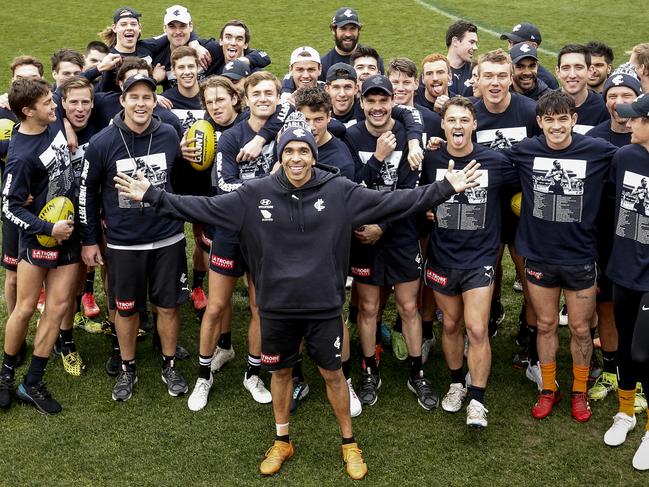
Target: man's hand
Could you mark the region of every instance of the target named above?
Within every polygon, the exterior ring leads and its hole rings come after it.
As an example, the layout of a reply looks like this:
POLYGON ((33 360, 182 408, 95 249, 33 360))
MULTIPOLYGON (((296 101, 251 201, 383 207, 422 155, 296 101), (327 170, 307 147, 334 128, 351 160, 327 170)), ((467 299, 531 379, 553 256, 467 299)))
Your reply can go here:
POLYGON ((95 244, 96 245, 82 246, 81 256, 84 263, 89 267, 93 267, 97 265, 102 265, 104 264, 99 246, 95 244))
POLYGON ((426 150, 438 150, 442 145, 447 144, 445 140, 439 137, 432 137, 428 139, 426 150))
POLYGON ((415 139, 408 140, 408 160, 411 170, 415 171, 420 169, 424 158, 424 153, 420 145, 419 140, 415 139))
POLYGON ((119 171, 114 178, 116 188, 119 192, 119 194, 134 201, 142 201, 144 195, 151 185, 150 181, 144 177, 141 171, 137 172, 138 179, 135 179, 119 171))
POLYGON ((180 146, 181 152, 184 159, 190 162, 198 163, 198 157, 201 151, 201 149, 197 147, 189 147, 189 144, 195 143, 197 138, 187 139, 185 135, 181 141, 180 146))
POLYGON ((102 60, 102 61, 97 64, 97 68, 99 72, 111 71, 117 68, 121 65, 122 61, 122 55, 115 53, 108 53, 102 60))
POLYGON ((383 231, 379 225, 373 224, 368 225, 364 225, 355 230, 354 229, 354 234, 358 240, 362 243, 371 245, 375 244, 382 235, 383 231))
POLYGON ((155 82, 160 83, 166 79, 166 70, 164 66, 162 64, 158 63, 153 68, 153 78, 157 81, 155 82))
POLYGON ((396 137, 393 132, 387 131, 379 136, 378 140, 377 138, 376 149, 374 155, 376 159, 382 162, 396 149, 397 144, 396 137))
POLYGON ((440 113, 443 106, 449 99, 450 98, 446 95, 440 95, 440 96, 436 98, 433 109, 435 112, 440 113))
POLYGON ((75 154, 78 147, 78 139, 75 131, 71 124, 67 118, 63 118, 63 122, 65 133, 66 138, 68 143, 68 147, 71 153, 75 154))
POLYGON ((477 180, 479 175, 476 171, 481 165, 474 160, 473 160, 461 171, 454 172, 454 160, 450 159, 445 177, 458 193, 463 192, 468 188, 472 188, 478 186, 479 184, 477 180))
POLYGON ((435 222, 435 214, 434 210, 427 210, 425 214, 427 219, 431 221, 435 222))
POLYGON ((204 70, 208 69, 212 62, 212 58, 209 50, 199 44, 201 43, 195 40, 189 43, 188 46, 193 48, 196 50, 200 67, 204 70))
POLYGON ((286 92, 281 94, 280 99, 280 103, 282 103, 286 102, 292 105, 293 106, 295 106, 295 98, 294 93, 290 93, 286 92))
POLYGON ((173 106, 173 104, 170 100, 165 97, 161 95, 157 95, 157 104, 163 108, 170 110, 173 106))
POLYGON ((32 204, 34 197, 33 199, 33 195, 29 194, 26 200, 22 205, 24 207, 26 207, 32 204))
POLYGON ((57 240, 59 244, 63 241, 69 239, 73 232, 74 228, 74 222, 71 220, 60 220, 55 223, 53 227, 51 236, 57 240))
POLYGON ((8 101, 8 93, 4 93, 0 95, 0 108, 7 109, 5 110, 10 110, 10 107, 8 101))
POLYGON ((265 143, 265 139, 257 134, 256 136, 241 149, 236 158, 236 160, 238 163, 251 161, 257 158, 261 153, 263 147, 265 143))

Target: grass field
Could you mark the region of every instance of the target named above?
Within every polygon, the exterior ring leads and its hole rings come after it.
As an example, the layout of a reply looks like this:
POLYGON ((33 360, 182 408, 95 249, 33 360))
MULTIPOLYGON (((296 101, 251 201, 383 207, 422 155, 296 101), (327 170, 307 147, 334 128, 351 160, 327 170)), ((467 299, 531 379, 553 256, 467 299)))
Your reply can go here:
MULTIPOLYGON (((337 427, 313 365, 307 359, 305 369, 313 391, 290 422, 297 454, 275 478, 261 479, 256 468, 274 434, 271 407, 255 404, 240 383, 245 369, 246 303, 239 289, 236 295, 233 340, 237 358, 216 376, 210 402, 204 412, 192 413, 186 408, 186 398, 170 398, 159 376, 159 358, 151 352, 150 338, 140 343, 137 357, 140 381, 135 396, 125 404, 116 404, 109 398, 114 381, 104 373, 103 365, 109 345, 106 338, 77 332, 77 342, 90 369, 80 380, 65 375, 59 362, 52 359, 45 379, 65 410, 57 417, 42 417, 29 407, 15 407, 0 414, 0 485, 338 485, 350 482, 343 472, 337 427)), ((469 431, 464 425, 464 413, 424 412, 406 387, 408 365, 397 363, 388 352, 382 362, 382 386, 379 402, 355 420, 355 432, 369 465, 369 485, 505 485, 648 485, 649 477, 633 471, 630 462, 642 434, 645 415, 622 448, 608 449, 601 440, 617 407, 615 397, 593 405, 594 417, 584 426, 570 420, 569 401, 562 401, 551 418, 541 422, 531 419, 530 408, 536 397, 535 387, 511 366, 520 296, 511 292, 512 272, 509 265, 504 286, 507 319, 492 343, 493 363, 487 398, 489 428, 483 432, 469 431)), ((646 39, 634 34, 633 25, 647 25, 646 4, 638 1, 597 2, 467 1, 436 1, 372 2, 365 0, 353 3, 365 25, 361 41, 378 49, 385 59, 404 54, 417 61, 430 52, 445 51, 443 36, 451 19, 428 8, 433 7, 470 19, 495 32, 506 32, 516 23, 530 20, 539 26, 545 39, 541 47, 554 52, 567 42, 597 39, 611 44, 620 62, 628 58, 623 52, 646 39)), ((272 72, 284 74, 292 48, 307 43, 324 52, 333 45, 326 25, 340 3, 326 1, 297 3, 280 0, 274 2, 186 3, 194 17, 195 28, 202 36, 216 36, 223 21, 240 17, 252 27, 252 46, 265 49, 273 59, 272 72)), ((0 86, 7 86, 10 77, 7 67, 14 55, 27 52, 46 60, 57 47, 81 48, 111 21, 116 4, 69 1, 55 5, 40 0, 3 5, 0 51, 0 86)), ((190 384, 195 383, 199 325, 190 307, 184 307, 181 341, 192 353, 192 361, 180 364, 190 384)), ((144 36, 160 33, 164 9, 172 2, 143 1, 131 4, 143 13, 144 36)), ((448 388, 448 374, 438 346, 425 369, 441 394, 448 388)), ((571 380, 567 330, 561 330, 559 381, 567 391, 571 380)), ((504 45, 496 36, 480 32, 480 52, 504 45)), ((358 382, 358 342, 353 340, 354 376, 358 382)), ((543 64, 552 67, 555 58, 544 53, 543 64)), ((392 305, 386 316, 393 317, 392 305)), ((7 318, 2 310, 0 323, 7 318)))

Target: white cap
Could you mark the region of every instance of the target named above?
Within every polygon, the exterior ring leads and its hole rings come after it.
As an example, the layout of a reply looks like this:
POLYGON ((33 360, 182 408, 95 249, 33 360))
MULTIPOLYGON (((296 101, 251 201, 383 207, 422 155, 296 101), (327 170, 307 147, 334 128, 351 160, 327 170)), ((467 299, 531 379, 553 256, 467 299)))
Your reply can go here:
POLYGON ((167 25, 173 21, 177 21, 186 24, 191 24, 191 16, 187 8, 179 5, 175 5, 168 8, 167 9, 164 16, 164 25, 167 25))
POLYGON ((313 61, 321 65, 321 61, 319 53, 313 48, 308 46, 299 47, 293 51, 290 58, 290 62, 289 66, 292 66, 294 63, 302 61, 313 61))

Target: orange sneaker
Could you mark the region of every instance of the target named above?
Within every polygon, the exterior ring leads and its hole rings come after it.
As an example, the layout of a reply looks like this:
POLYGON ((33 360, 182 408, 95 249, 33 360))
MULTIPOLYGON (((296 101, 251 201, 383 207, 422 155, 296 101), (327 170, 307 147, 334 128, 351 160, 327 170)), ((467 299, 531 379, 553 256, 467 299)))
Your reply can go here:
POLYGON ((362 452, 356 443, 342 445, 342 451, 346 472, 352 480, 362 480, 367 475, 368 467, 363 458, 362 452))
POLYGON ((272 446, 267 451, 264 459, 260 465, 259 469, 261 474, 266 475, 272 475, 278 472, 285 461, 291 458, 294 454, 294 449, 292 444, 281 441, 275 440, 272 446))

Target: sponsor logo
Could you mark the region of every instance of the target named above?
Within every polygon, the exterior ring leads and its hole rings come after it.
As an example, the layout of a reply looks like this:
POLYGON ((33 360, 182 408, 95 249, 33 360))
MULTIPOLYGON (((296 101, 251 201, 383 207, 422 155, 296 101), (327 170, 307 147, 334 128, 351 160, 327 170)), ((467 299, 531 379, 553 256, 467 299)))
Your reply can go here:
POLYGON ((59 252, 57 250, 51 251, 42 250, 38 249, 32 249, 32 258, 37 259, 53 261, 57 260, 59 252))
POLYGON ((188 285, 188 280, 187 275, 183 272, 180 277, 181 291, 186 291, 190 292, 191 291, 188 285))
POLYGON ((540 280, 543 278, 543 274, 542 272, 534 271, 530 269, 526 269, 526 273, 531 276, 538 280, 540 280))
POLYGON ((325 205, 323 200, 324 199, 320 198, 314 203, 314 208, 319 212, 325 209, 325 205))
POLYGON ((363 277, 370 277, 371 275, 371 268, 364 268, 351 266, 351 273, 356 276, 363 277))
POLYGON ((337 336, 333 344, 334 348, 340 350, 341 344, 340 336, 337 336))
POLYGON ((263 199, 259 201, 260 206, 258 207, 263 208, 272 208, 272 201, 269 199, 263 199))
POLYGON ((10 265, 17 265, 18 263, 18 259, 7 255, 3 255, 3 260, 2 258, 3 263, 10 265))
POLYGON ((118 310, 126 311, 133 310, 135 307, 135 300, 122 301, 116 300, 116 306, 118 310))
POLYGON ((262 353, 261 358, 261 362, 266 365, 275 365, 279 363, 280 363, 281 358, 281 354, 266 354, 262 353))
POLYGON ((649 309, 649 307, 647 307, 643 305, 642 307, 642 311, 648 311, 649 309))
POLYGON ((213 266, 231 270, 234 269, 235 265, 235 261, 232 259, 227 259, 216 255, 212 255, 211 258, 211 263, 213 266))
POLYGON ((260 210, 262 217, 262 221, 273 221, 272 214, 270 211, 264 209, 260 209, 260 210))
POLYGON ((434 282, 442 286, 447 286, 448 280, 449 279, 445 276, 440 275, 436 273, 432 270, 427 268, 426 273, 426 278, 430 281, 434 282))

